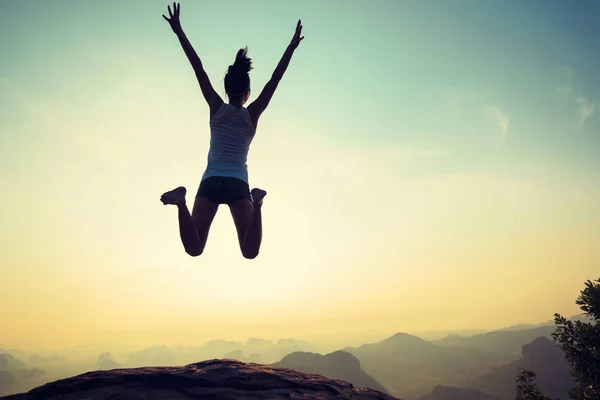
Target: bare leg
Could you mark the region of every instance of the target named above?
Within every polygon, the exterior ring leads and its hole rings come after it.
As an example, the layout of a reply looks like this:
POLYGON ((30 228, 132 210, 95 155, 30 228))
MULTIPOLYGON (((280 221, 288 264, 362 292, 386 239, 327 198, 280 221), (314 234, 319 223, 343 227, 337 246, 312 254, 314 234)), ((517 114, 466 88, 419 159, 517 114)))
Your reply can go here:
POLYGON ((242 200, 232 204, 230 206, 235 225, 238 233, 238 237, 242 254, 246 259, 253 259, 257 257, 259 253, 262 240, 262 215, 261 211, 262 207, 263 199, 266 194, 265 190, 257 189, 252 189, 252 201, 246 200, 242 200))
POLYGON ((205 247, 209 230, 217 210, 218 206, 208 199, 203 197, 196 198, 194 205, 193 215, 191 215, 188 208, 185 200, 186 190, 184 187, 179 187, 162 195, 161 200, 165 205, 169 204, 176 205, 178 209, 179 230, 182 243, 187 254, 194 257, 201 255, 205 247))
POLYGON ((267 193, 261 189, 256 188, 251 191, 252 199, 252 211, 250 215, 248 225, 241 244, 242 254, 249 255, 251 259, 256 257, 259 252, 262 240, 262 212, 261 212, 263 200, 267 193))

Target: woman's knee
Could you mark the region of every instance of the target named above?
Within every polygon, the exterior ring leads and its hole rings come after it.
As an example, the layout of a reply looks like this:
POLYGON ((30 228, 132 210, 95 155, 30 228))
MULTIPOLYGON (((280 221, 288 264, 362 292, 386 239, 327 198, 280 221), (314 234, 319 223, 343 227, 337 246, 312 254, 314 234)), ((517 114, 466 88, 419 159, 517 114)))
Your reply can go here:
POLYGON ((187 254, 193 257, 197 257, 201 255, 202 254, 204 249, 201 247, 196 247, 192 248, 187 248, 185 249, 187 254))
POLYGON ((242 254, 244 258, 249 259, 254 259, 258 256, 259 252, 259 250, 257 249, 246 249, 242 248, 242 254))

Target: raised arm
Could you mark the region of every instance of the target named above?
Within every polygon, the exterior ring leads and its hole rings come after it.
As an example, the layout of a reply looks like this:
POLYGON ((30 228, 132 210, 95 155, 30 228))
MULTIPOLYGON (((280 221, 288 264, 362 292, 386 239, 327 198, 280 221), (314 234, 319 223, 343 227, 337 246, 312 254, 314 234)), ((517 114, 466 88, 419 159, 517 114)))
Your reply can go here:
POLYGON ((259 117, 267 107, 292 58, 293 53, 304 38, 301 34, 302 28, 301 20, 298 20, 295 33, 290 43, 286 49, 281 59, 269 80, 256 100, 248 106, 248 110, 256 126, 259 117))
POLYGON ((204 69, 201 61, 184 32, 181 26, 180 19, 180 4, 176 3, 173 3, 173 13, 170 6, 168 6, 169 18, 167 18, 164 14, 163 17, 170 25, 173 31, 177 36, 186 55, 193 68, 204 97, 209 106, 211 116, 215 114, 217 110, 223 101, 213 88, 209 79, 209 78, 204 69))

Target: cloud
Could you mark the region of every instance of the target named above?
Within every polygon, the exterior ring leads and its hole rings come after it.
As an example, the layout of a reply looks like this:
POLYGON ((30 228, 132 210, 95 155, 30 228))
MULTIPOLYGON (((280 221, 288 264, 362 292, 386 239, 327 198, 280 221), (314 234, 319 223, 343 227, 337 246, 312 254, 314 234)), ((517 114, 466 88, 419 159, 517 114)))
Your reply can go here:
POLYGON ((484 109, 485 117, 493 119, 501 130, 502 138, 506 139, 509 127, 510 121, 509 117, 503 110, 496 106, 486 106, 484 109))
POLYGON ((565 85, 567 86, 558 87, 560 88, 556 89, 558 93, 562 96, 566 98, 570 98, 572 93, 573 93, 573 87, 569 85, 565 85))
POLYGON ((593 116, 595 108, 595 102, 582 97, 575 100, 579 105, 579 127, 583 127, 587 119, 593 116))
POLYGON ((582 128, 588 119, 594 115, 595 109, 595 102, 588 99, 581 94, 582 91, 576 81, 574 83, 574 72, 572 68, 567 68, 565 74, 566 84, 556 89, 557 92, 564 100, 578 104, 578 115, 579 117, 577 125, 578 128, 582 128))

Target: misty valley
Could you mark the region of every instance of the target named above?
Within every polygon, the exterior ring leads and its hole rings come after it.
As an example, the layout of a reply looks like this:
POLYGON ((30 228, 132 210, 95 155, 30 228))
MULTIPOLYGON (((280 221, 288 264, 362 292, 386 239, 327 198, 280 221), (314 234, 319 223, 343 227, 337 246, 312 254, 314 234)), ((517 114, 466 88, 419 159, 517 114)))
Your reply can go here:
MULTIPOLYGON (((0 396, 25 392, 42 384, 91 371, 154 366, 176 366, 214 359, 229 359, 295 370, 349 382, 356 387, 373 389, 405 400, 484 399, 508 400, 515 398, 515 379, 522 367, 535 371, 540 388, 553 398, 566 398, 569 389, 573 384, 569 366, 561 349, 552 340, 553 324, 549 322, 534 326, 516 326, 490 332, 467 335, 450 334, 441 339, 425 340, 411 334, 397 333, 380 341, 354 346, 346 346, 330 351, 323 344, 291 339, 270 340, 251 338, 244 343, 224 340, 213 340, 197 347, 159 346, 132 351, 115 353, 106 350, 94 353, 89 349, 73 348, 62 353, 42 354, 22 350, 0 349, 0 396)), ((583 317, 571 317, 575 321, 583 317)))

